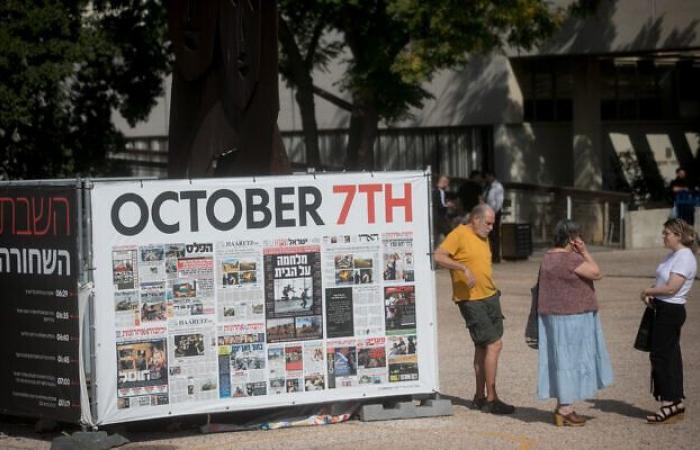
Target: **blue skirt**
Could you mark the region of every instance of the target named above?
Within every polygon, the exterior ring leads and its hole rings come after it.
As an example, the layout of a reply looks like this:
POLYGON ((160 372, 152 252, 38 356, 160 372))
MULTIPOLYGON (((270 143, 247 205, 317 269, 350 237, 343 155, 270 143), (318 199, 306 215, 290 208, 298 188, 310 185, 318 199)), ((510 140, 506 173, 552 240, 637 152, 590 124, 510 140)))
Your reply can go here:
POLYGON ((575 401, 590 398, 599 390, 613 383, 613 373, 598 313, 589 312, 584 314, 570 315, 542 315, 538 316, 539 332, 539 373, 538 394, 540 399, 557 398, 561 404, 569 404, 575 401))

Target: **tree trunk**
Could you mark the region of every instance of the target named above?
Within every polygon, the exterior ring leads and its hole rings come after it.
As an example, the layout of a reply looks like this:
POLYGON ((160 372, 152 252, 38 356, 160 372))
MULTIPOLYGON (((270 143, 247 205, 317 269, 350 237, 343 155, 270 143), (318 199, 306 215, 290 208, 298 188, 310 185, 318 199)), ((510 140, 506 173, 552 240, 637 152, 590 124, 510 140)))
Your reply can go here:
POLYGON ((320 167, 320 156, 318 142, 318 129, 315 117, 315 105, 313 79, 311 75, 312 65, 307 64, 287 23, 283 18, 279 16, 278 20, 279 28, 279 37, 286 54, 288 66, 285 75, 292 85, 297 89, 296 99, 301 114, 306 154, 306 162, 309 167, 320 167))
POLYGON ((346 167, 355 170, 374 170, 374 154, 373 149, 378 131, 378 123, 379 117, 374 105, 359 104, 356 100, 352 111, 350 122, 349 136, 346 157, 346 167))
POLYGON ((315 116, 315 103, 312 80, 308 76, 308 83, 303 83, 297 86, 296 100, 300 110, 304 137, 306 156, 306 163, 308 167, 319 168, 321 163, 318 139, 318 127, 315 116))

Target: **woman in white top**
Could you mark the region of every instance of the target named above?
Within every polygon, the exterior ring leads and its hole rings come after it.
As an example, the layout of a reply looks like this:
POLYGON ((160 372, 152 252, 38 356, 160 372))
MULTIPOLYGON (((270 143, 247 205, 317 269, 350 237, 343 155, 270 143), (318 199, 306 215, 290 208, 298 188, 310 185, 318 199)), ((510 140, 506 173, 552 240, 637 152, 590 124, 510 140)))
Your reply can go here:
POLYGON ((653 308, 655 312, 651 330, 651 346, 650 357, 652 372, 652 385, 654 398, 662 403, 658 412, 647 416, 646 421, 651 424, 669 423, 682 418, 685 411, 683 385, 683 372, 680 342, 681 328, 686 318, 685 304, 697 272, 697 262, 694 253, 696 249, 696 233, 683 219, 671 219, 664 224, 663 235, 664 246, 670 249, 671 253, 658 265, 656 272, 656 280, 653 286, 642 291, 641 299, 647 306, 653 308))

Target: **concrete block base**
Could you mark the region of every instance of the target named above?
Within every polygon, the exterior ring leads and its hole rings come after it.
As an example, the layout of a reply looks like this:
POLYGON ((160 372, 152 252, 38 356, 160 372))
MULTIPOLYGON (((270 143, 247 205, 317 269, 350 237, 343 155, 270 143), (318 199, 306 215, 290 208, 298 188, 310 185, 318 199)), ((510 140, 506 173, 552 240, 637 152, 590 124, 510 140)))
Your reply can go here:
POLYGON ((405 401, 396 403, 393 407, 386 407, 381 404, 371 404, 363 405, 360 411, 360 420, 365 422, 404 419, 425 417, 448 416, 453 415, 452 404, 450 400, 442 399, 428 399, 423 401, 418 405, 411 401, 405 401))

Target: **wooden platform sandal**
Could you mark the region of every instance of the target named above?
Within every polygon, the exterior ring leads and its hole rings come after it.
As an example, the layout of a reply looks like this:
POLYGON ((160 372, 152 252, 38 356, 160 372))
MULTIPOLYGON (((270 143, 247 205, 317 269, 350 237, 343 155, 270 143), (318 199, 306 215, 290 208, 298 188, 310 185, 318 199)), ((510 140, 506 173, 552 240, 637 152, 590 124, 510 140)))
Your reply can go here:
POLYGON ((677 421, 683 419, 685 410, 683 403, 679 401, 673 404, 662 406, 656 414, 646 416, 646 420, 647 424, 669 424, 677 421))

